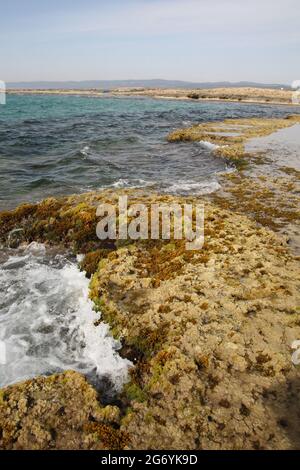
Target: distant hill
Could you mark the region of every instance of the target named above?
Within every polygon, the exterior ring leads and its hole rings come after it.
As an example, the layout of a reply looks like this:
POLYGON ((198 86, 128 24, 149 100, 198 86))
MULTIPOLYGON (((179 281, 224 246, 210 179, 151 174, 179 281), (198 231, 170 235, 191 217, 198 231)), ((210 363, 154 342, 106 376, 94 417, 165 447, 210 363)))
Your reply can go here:
POLYGON ((8 82, 6 87, 12 89, 16 88, 31 89, 109 89, 107 90, 123 87, 140 88, 138 87, 147 88, 219 88, 245 87, 268 88, 278 89, 282 88, 287 89, 291 89, 291 87, 283 84, 265 84, 245 81, 233 83, 234 82, 193 82, 174 80, 153 79, 149 80, 101 80, 79 81, 52 81, 22 82, 8 82))

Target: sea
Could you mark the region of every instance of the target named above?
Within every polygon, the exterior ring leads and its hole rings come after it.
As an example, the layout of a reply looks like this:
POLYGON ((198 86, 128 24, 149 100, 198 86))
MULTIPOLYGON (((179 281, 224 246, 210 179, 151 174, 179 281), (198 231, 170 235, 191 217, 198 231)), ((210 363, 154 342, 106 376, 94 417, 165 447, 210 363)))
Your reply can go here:
MULTIPOLYGON (((228 118, 267 117, 283 117, 300 111, 288 106, 263 105, 219 102, 208 102, 128 97, 109 97, 19 94, 7 96, 7 105, 0 105, 0 211, 12 209, 21 203, 39 201, 46 197, 79 193, 107 188, 147 188, 161 192, 186 195, 205 194, 215 191, 220 187, 219 175, 235 170, 231 162, 215 157, 209 143, 169 143, 166 136, 173 130, 206 121, 219 121, 228 118)), ((92 384, 108 396, 118 393, 127 379, 131 363, 119 355, 121 343, 112 337, 108 325, 102 322, 97 328, 94 323, 98 317, 88 296, 88 280, 78 267, 78 260, 68 254, 58 252, 43 245, 33 243, 28 246, 15 249, 0 248, 0 388, 39 375, 46 375, 70 369, 83 373, 92 384)))
POLYGON ((218 174, 232 169, 229 163, 214 156, 209 145, 202 143, 167 143, 167 135, 173 130, 206 121, 222 120, 226 118, 271 117, 281 117, 295 112, 295 107, 232 103, 157 99, 149 98, 97 97, 61 95, 8 95, 6 106, 0 105, 0 210, 13 208, 21 203, 38 201, 46 197, 78 193, 110 187, 145 187, 175 194, 201 194, 215 191, 219 187, 218 174))

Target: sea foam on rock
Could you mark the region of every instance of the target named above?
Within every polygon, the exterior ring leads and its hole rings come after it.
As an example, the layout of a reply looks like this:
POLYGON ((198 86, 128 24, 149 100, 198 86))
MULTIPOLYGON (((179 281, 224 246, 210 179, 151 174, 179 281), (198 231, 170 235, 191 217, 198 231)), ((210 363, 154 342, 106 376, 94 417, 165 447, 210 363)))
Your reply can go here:
POLYGON ((1 376, 0 386, 8 385, 34 376, 47 374, 71 368, 86 374, 94 383, 100 385, 103 378, 110 383, 115 392, 120 390, 126 381, 130 363, 119 356, 117 351, 120 346, 111 336, 108 325, 102 322, 95 326, 95 322, 99 320, 99 314, 94 311, 92 302, 89 298, 88 286, 89 282, 84 273, 78 269, 76 262, 70 261, 61 255, 49 255, 44 245, 33 242, 26 249, 10 250, 8 259, 0 265, 0 284, 3 294, 0 307, 0 323, 1 329, 0 338, 6 349, 6 364, 0 365, 1 376))

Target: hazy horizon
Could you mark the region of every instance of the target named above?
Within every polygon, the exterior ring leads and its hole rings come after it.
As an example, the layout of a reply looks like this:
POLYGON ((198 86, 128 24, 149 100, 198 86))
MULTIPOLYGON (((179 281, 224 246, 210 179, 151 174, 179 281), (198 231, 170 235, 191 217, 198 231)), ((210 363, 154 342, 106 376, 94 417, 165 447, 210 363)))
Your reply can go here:
POLYGON ((37 81, 28 81, 7 82, 6 85, 7 89, 28 88, 60 88, 64 89, 73 88, 84 89, 91 88, 99 88, 108 89, 118 87, 140 87, 149 88, 153 87, 160 88, 203 88, 226 87, 247 87, 256 86, 262 88, 272 87, 273 88, 279 88, 281 87, 290 88, 290 84, 284 83, 269 83, 242 81, 240 82, 229 82, 225 81, 215 82, 195 82, 176 80, 177 79, 172 80, 157 78, 151 79, 134 79, 104 80, 79 80, 37 81))
POLYGON ((246 4, 236 0, 138 0, 113 0, 109 2, 102 0, 46 0, 42 2, 35 0, 12 0, 1 5, 0 52, 1 56, 0 79, 9 82, 128 80, 148 80, 159 76, 166 80, 179 80, 193 82, 246 81, 264 83, 290 84, 294 80, 299 79, 300 21, 300 10, 297 0, 255 0, 246 4))

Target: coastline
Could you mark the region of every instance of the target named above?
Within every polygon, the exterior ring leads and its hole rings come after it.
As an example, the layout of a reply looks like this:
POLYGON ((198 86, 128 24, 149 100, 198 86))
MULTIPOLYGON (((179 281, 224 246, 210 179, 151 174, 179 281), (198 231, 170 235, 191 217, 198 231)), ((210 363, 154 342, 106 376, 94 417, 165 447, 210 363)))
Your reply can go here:
POLYGON ((265 156, 258 153, 251 155, 244 150, 246 141, 298 123, 299 117, 287 119, 226 120, 222 123, 207 123, 176 131, 168 138, 173 141, 206 140, 218 146, 215 151, 222 158, 232 158, 237 166, 236 174, 224 176, 222 192, 205 197, 178 197, 141 190, 109 190, 59 198, 50 198, 40 203, 20 206, 14 210, 0 213, 0 239, 3 244, 8 243, 9 234, 17 227, 22 229, 12 241, 15 246, 35 241, 51 245, 59 245, 85 255, 80 267, 91 277, 90 295, 103 320, 110 324, 113 336, 122 340, 122 355, 135 363, 130 380, 118 398, 120 405, 103 407, 86 381, 77 373, 64 373, 44 379, 38 378, 5 388, 1 393, 0 414, 4 424, 0 446, 4 448, 57 448, 68 445, 68 440, 60 442, 60 437, 68 432, 68 426, 73 426, 82 448, 131 449, 167 449, 171 447, 182 449, 293 449, 300 445, 299 427, 289 419, 298 408, 299 373, 291 362, 290 344, 300 333, 298 306, 300 301, 298 289, 300 281, 299 258, 290 251, 287 237, 280 233, 281 227, 298 221, 297 203, 286 212, 282 198, 292 178, 299 181, 299 174, 288 173, 275 183, 278 193, 266 193, 266 180, 253 180, 244 169, 261 165, 265 156), (96 208, 101 201, 116 201, 121 194, 127 194, 132 200, 145 203, 198 201, 205 202, 205 246, 201 252, 187 252, 179 241, 133 242, 129 246, 100 244, 95 234, 96 208), (54 394, 58 403, 56 413, 69 399, 74 407, 68 424, 58 415, 51 423, 52 405, 41 407, 39 401, 43 397, 49 400, 54 394), (78 418, 74 402, 78 393, 82 393, 84 413, 78 418), (240 124, 240 136, 228 136, 225 132, 240 124), (20 414, 17 404, 29 399, 33 406, 33 412, 27 404, 20 414), (37 429, 33 441, 29 439, 28 426, 37 429), (89 407, 93 407, 93 424, 88 421, 89 407), (48 432, 51 425, 58 432, 55 438, 48 432), (245 126, 253 125, 252 132, 245 126), (280 226, 275 223, 279 216, 280 226))
POLYGON ((88 90, 78 89, 69 90, 59 89, 50 89, 46 90, 40 89, 7 89, 7 95, 22 94, 52 95, 67 96, 87 96, 100 98, 109 97, 148 97, 156 99, 181 100, 187 100, 197 102, 230 102, 256 104, 264 104, 281 105, 300 106, 292 101, 293 91, 272 89, 248 88, 228 88, 206 89, 144 89, 125 88, 121 89, 114 89, 105 91, 92 89, 88 90))

